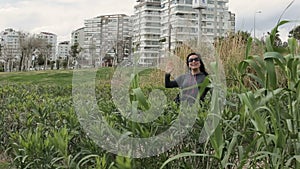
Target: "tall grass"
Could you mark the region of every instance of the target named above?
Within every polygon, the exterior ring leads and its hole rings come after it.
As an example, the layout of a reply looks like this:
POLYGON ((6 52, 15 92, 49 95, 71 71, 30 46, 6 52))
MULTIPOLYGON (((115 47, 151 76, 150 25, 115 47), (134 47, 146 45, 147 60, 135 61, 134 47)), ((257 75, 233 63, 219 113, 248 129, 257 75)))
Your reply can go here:
POLYGON ((299 99, 300 57, 297 53, 298 46, 294 38, 289 39, 289 44, 287 49, 278 48, 274 43, 274 40, 278 27, 286 23, 286 21, 282 21, 273 29, 266 41, 267 46, 262 46, 257 50, 257 42, 252 42, 251 37, 246 42, 240 43, 239 37, 226 40, 221 42, 217 48, 226 67, 227 77, 233 78, 236 83, 232 83, 228 91, 235 91, 230 93, 228 99, 227 106, 224 111, 221 122, 216 130, 204 147, 203 153, 181 153, 167 160, 160 168, 163 168, 173 161, 182 161, 187 157, 197 157, 199 160, 206 159, 206 163, 201 166, 203 168, 287 168, 299 168, 300 141, 299 132, 299 122, 300 108, 299 99), (257 54, 250 51, 256 49, 257 54), (238 45, 233 48, 229 45, 238 45))
MULTIPOLYGON (((219 56, 225 68, 226 78, 229 82, 228 93, 226 100, 226 105, 220 117, 220 122, 212 135, 205 142, 199 141, 201 132, 209 111, 209 100, 203 103, 198 112, 195 123, 184 140, 171 149, 155 156, 141 159, 125 157, 107 152, 92 140, 82 127, 75 112, 72 97, 71 74, 64 74, 65 80, 63 84, 55 81, 64 77, 58 73, 51 76, 52 80, 44 81, 40 74, 32 75, 34 82, 22 84, 17 79, 25 78, 28 82, 31 76, 4 75, 0 90, 0 167, 11 168, 66 168, 70 169, 89 168, 105 169, 120 168, 136 168, 141 169, 172 168, 236 168, 240 169, 247 168, 300 168, 300 64, 299 47, 295 39, 291 38, 288 42, 288 47, 284 51, 275 47, 273 42, 274 34, 278 28, 277 26, 270 32, 272 33, 265 43, 253 42, 251 38, 246 40, 239 36, 226 39, 215 44, 215 54, 219 56)), ((146 70, 141 72, 133 79, 130 91, 132 101, 140 104, 137 108, 147 108, 148 94, 154 89, 160 89, 166 94, 168 102, 163 108, 163 114, 154 121, 147 123, 139 123, 128 120, 118 111, 112 100, 110 81, 114 72, 113 68, 105 68, 96 73, 98 79, 95 90, 98 107, 110 126, 121 132, 129 132, 130 136, 139 137, 155 136, 168 129, 178 116, 179 110, 176 104, 171 102, 178 91, 163 88, 163 81, 164 72, 160 70, 146 70)), ((186 56, 191 50, 184 47, 179 56, 186 56)), ((277 25, 279 26, 287 22, 283 21, 277 25)))

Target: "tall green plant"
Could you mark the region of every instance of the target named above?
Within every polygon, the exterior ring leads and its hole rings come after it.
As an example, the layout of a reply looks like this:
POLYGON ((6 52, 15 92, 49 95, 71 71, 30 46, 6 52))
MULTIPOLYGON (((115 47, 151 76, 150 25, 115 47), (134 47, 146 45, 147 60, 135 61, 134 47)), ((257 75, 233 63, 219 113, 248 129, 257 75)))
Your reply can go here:
POLYGON ((274 36, 277 31, 278 27, 289 22, 287 21, 280 21, 267 38, 266 45, 266 51, 263 57, 257 56, 250 56, 240 64, 240 70, 243 74, 248 67, 255 72, 246 73, 246 75, 252 78, 256 89, 239 95, 244 110, 249 112, 249 118, 257 134, 253 133, 257 139, 254 139, 256 143, 256 150, 252 152, 253 154, 250 158, 254 158, 258 164, 260 161, 264 161, 264 166, 268 168, 278 168, 289 167, 291 164, 297 168, 300 168, 298 159, 299 153, 299 146, 300 138, 298 134, 300 109, 299 97, 300 57, 296 55, 296 40, 293 38, 289 39, 289 45, 287 49, 282 50, 274 46, 274 36), (278 72, 281 72, 283 78, 281 80, 286 80, 286 85, 281 86, 278 82, 278 72), (291 161, 294 159, 293 164, 291 161))

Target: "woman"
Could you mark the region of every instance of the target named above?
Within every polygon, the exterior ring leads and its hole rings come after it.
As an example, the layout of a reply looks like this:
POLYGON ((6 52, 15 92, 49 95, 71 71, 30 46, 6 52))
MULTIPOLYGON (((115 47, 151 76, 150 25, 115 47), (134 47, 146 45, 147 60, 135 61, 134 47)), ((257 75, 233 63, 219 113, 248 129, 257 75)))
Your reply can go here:
MULTIPOLYGON (((182 90, 181 97, 180 99, 179 97, 179 93, 175 101, 176 102, 182 101, 186 101, 189 103, 194 103, 198 95, 200 88, 199 84, 200 85, 208 74, 205 69, 205 66, 202 60, 200 55, 196 53, 191 53, 187 56, 186 60, 186 64, 189 68, 189 72, 185 74, 181 75, 173 81, 170 80, 170 73, 174 70, 173 66, 169 65, 168 65, 166 69, 165 80, 165 87, 168 88, 173 88, 178 87, 182 90)), ((204 91, 200 97, 200 100, 203 101, 206 94, 208 92, 209 88, 206 87, 204 91)))

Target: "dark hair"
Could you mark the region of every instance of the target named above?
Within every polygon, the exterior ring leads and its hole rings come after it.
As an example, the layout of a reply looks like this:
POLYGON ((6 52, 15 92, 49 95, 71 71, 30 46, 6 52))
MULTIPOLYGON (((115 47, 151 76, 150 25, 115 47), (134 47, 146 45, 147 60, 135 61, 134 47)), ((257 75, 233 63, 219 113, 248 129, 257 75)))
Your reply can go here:
POLYGON ((208 74, 206 71, 205 66, 201 58, 201 55, 197 53, 191 52, 193 53, 188 54, 188 56, 186 58, 186 63, 189 68, 189 61, 188 63, 189 58, 191 55, 195 55, 199 57, 198 58, 200 59, 200 71, 204 73, 205 75, 209 75, 208 74))

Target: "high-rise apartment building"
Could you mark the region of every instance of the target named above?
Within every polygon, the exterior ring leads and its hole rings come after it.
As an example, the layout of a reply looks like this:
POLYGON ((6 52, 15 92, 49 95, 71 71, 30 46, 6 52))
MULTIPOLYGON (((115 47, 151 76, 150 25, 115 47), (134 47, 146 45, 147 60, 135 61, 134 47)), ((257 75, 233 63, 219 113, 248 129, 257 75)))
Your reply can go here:
POLYGON ((161 38, 164 39, 163 46, 163 48, 168 50, 170 51, 175 49, 176 45, 181 43, 185 41, 197 38, 198 28, 198 15, 197 10, 196 10, 192 8, 193 0, 161 0, 162 7, 161 12, 162 10, 161 15, 162 31, 161 38))
POLYGON ((69 53, 71 48, 70 43, 69 41, 62 41, 64 42, 60 42, 58 45, 57 52, 57 58, 60 59, 65 59, 69 56, 70 58, 70 53, 69 53))
POLYGON ((71 46, 75 44, 76 43, 78 43, 81 48, 84 46, 84 27, 80 28, 76 30, 72 31, 71 36, 71 46))
POLYGON ((21 55, 20 44, 21 33, 11 28, 8 28, 1 32, 0 33, 0 38, 1 52, 0 57, 2 57, 2 60, 12 59, 16 59, 20 58, 21 55))
POLYGON ((48 55, 48 59, 51 61, 55 61, 57 59, 56 56, 57 39, 57 35, 53 33, 45 32, 39 32, 41 33, 37 34, 37 37, 46 41, 47 45, 46 47, 48 51, 47 50, 48 55))
POLYGON ((234 32, 235 26, 235 15, 229 12, 227 6, 228 0, 136 0, 137 3, 134 7, 134 15, 133 44, 135 49, 135 53, 139 58, 139 63, 142 65, 155 65, 159 61, 160 53, 158 49, 172 51, 179 45, 186 41, 193 40, 197 42, 200 32, 206 41, 213 42, 214 38, 224 36, 229 32, 234 32), (202 3, 206 6, 202 7, 199 13, 199 6, 196 5, 202 3), (201 24, 201 29, 198 28, 201 24))
POLYGON ((25 34, 15 30, 11 28, 8 28, 1 32, 0 33, 0 66, 4 66, 4 71, 12 71, 12 70, 17 68, 18 66, 17 62, 21 57, 21 43, 20 45, 21 38, 24 38, 25 34))
POLYGON ((202 29, 203 35, 206 35, 211 41, 216 37, 221 37, 226 35, 227 33, 236 31, 235 30, 235 15, 229 11, 228 10, 228 5, 227 7, 228 0, 207 0, 207 8, 203 9, 202 18, 202 29))
POLYGON ((98 16, 90 19, 86 19, 84 22, 85 27, 84 28, 84 57, 90 61, 89 65, 98 66, 102 66, 109 60, 115 64, 121 61, 124 57, 128 57, 131 47, 131 30, 132 28, 131 17, 123 14, 116 14, 114 15, 108 15, 98 16))
POLYGON ((137 0, 138 4, 134 6, 133 33, 133 42, 134 56, 138 56, 139 64, 144 65, 151 65, 155 61, 156 61, 159 56, 159 52, 161 47, 160 41, 161 35, 161 0, 137 0))

